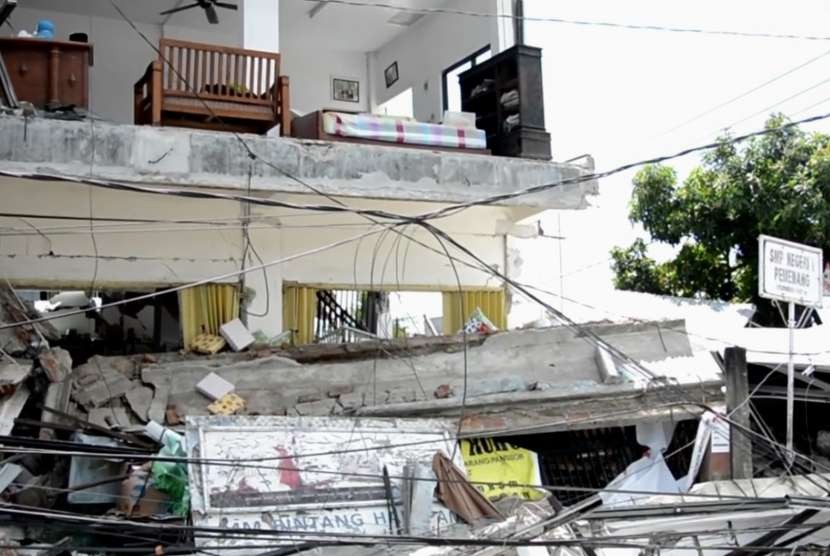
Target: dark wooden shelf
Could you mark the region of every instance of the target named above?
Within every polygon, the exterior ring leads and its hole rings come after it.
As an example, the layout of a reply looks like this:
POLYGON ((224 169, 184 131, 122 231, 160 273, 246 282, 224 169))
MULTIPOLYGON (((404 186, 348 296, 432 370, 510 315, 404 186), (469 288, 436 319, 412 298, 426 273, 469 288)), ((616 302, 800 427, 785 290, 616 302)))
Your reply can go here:
POLYGON ((500 84, 501 88, 501 92, 507 92, 510 90, 518 87, 518 78, 513 78, 500 84))
POLYGON ((550 138, 544 128, 543 89, 540 49, 523 45, 517 45, 462 73, 459 78, 462 94, 462 110, 476 113, 477 127, 486 131, 488 147, 494 155, 521 157, 550 160, 550 138), (518 91, 519 99, 517 106, 506 108, 501 104, 501 95, 513 90, 518 91), (470 99, 470 93, 486 80, 494 81, 494 89, 470 99), (521 124, 507 132, 504 128, 504 118, 514 114, 521 114, 521 124))

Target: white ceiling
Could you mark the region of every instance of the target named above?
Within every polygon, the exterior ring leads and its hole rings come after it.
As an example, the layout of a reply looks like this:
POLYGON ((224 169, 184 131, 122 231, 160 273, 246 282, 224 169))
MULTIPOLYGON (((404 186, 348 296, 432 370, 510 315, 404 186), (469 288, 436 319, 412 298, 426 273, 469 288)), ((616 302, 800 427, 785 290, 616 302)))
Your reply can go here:
MULTIPOLYGON (((307 15, 316 4, 317 0, 280 0, 280 41, 287 45, 306 44, 315 49, 367 52, 376 50, 409 28, 387 22, 394 16, 402 13, 399 9, 369 6, 365 7, 333 4, 327 5, 312 18, 307 15)), ((214 27, 208 23, 201 9, 196 8, 168 16, 160 16, 159 12, 176 6, 191 3, 195 0, 115 0, 119 7, 135 22, 156 25, 162 24, 211 30, 221 33, 238 27, 241 12, 218 9, 220 24, 214 27)), ((19 7, 120 19, 109 0, 20 0, 19 7)), ((385 3, 407 8, 440 8, 446 6, 450 0, 361 0, 367 3, 385 3)), ((234 0, 241 7, 245 0, 234 0)))
MULTIPOLYGON (((309 42, 312 36, 314 45, 318 49, 368 52, 376 50, 409 28, 389 23, 389 19, 398 14, 401 10, 379 7, 367 7, 331 4, 324 6, 315 17, 309 18, 308 13, 318 2, 307 0, 280 0, 280 41, 289 44, 309 42)), ((448 0, 360 0, 367 3, 379 2, 409 8, 440 8, 448 5, 448 0)))
MULTIPOLYGON (((126 15, 135 22, 159 25, 166 23, 172 25, 205 29, 220 27, 225 28, 236 25, 240 17, 240 12, 217 8, 220 21, 219 26, 213 26, 207 22, 204 12, 200 9, 196 8, 168 16, 160 16, 159 12, 181 5, 193 3, 194 0, 115 0, 117 4, 126 15)), ((19 0, 19 8, 31 8, 48 11, 52 10, 61 12, 110 18, 120 19, 120 15, 115 10, 109 0, 19 0)), ((240 4, 245 0, 235 0, 236 4, 240 4)))

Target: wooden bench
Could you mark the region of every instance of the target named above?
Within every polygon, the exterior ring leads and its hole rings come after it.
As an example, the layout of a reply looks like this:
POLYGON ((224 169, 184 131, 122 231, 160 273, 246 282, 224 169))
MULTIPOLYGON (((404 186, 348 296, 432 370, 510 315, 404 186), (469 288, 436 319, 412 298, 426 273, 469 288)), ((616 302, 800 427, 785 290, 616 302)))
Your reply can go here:
POLYGON ((281 54, 166 39, 160 39, 160 57, 149 65, 145 73, 134 85, 134 120, 136 125, 175 126, 263 134, 277 125, 281 125, 281 135, 288 135, 291 125, 289 103, 289 77, 279 75, 281 54))

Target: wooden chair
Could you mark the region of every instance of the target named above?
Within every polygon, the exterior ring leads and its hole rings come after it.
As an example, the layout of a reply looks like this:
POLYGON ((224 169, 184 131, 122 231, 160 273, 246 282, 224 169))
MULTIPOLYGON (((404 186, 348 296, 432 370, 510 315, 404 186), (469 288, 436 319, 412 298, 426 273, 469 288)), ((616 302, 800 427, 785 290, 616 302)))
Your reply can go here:
POLYGON ((290 134, 291 116, 289 105, 289 77, 280 75, 280 54, 174 40, 163 38, 160 42, 160 57, 149 65, 145 73, 134 85, 134 120, 136 125, 175 126, 262 134, 279 124, 282 136, 290 134))

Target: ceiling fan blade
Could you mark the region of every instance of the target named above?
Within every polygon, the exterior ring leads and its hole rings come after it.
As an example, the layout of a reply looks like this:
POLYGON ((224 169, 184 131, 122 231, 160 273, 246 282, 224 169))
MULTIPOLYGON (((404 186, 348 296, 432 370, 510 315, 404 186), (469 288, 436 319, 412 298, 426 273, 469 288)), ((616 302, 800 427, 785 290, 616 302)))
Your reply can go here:
POLYGON ((200 5, 198 1, 195 3, 186 5, 159 12, 159 15, 167 15, 179 12, 186 10, 191 9, 200 5))
POLYGON ((212 24, 219 24, 219 19, 217 13, 213 5, 209 5, 205 7, 204 6, 204 10, 208 20, 212 24))
POLYGON ((223 8, 232 10, 236 10, 238 9, 236 4, 233 4, 225 2, 217 1, 212 1, 215 6, 223 8))

